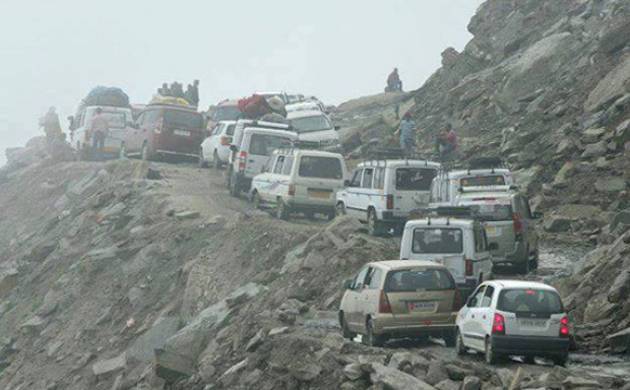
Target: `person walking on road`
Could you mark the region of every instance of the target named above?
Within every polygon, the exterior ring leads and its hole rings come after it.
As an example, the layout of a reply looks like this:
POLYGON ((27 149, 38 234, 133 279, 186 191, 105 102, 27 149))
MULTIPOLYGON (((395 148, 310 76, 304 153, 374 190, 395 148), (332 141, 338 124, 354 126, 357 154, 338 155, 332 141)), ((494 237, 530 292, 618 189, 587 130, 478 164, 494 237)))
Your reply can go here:
POLYGON ((55 107, 50 107, 48 111, 39 121, 40 126, 44 128, 47 144, 51 144, 62 135, 62 131, 58 115, 57 115, 55 107))
POLYGON ((400 142, 400 146, 402 150, 405 157, 410 157, 413 152, 415 148, 417 127, 415 122, 412 118, 410 112, 406 112, 403 117, 401 121, 398 129, 395 134, 399 135, 400 142))
POLYGON ((95 114, 90 123, 89 133, 92 139, 92 152, 94 160, 99 160, 103 158, 103 151, 105 144, 106 137, 108 136, 109 130, 109 124, 107 120, 103 114, 102 110, 99 106, 95 112, 95 114))

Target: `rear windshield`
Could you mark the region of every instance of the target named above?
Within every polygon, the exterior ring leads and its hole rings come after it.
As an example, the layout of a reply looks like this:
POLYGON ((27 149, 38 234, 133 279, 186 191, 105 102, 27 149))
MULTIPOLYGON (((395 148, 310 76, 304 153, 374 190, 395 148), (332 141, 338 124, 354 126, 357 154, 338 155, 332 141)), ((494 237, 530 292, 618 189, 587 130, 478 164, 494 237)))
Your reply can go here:
POLYGON ((462 253, 463 249, 462 230, 457 228, 419 228, 414 231, 413 241, 413 245, 412 249, 413 253, 434 254, 458 254, 462 253))
POLYGON ((464 178, 461 179, 460 183, 462 187, 492 186, 500 186, 505 185, 505 178, 501 175, 491 175, 485 176, 476 176, 464 178))
POLYGON ((233 124, 228 126, 226 131, 226 135, 233 136, 234 134, 235 129, 235 125, 233 124))
POLYGON ((125 128, 126 124, 126 117, 125 113, 121 112, 103 112, 102 115, 106 120, 109 128, 125 128))
POLYGON ((219 121, 236 120, 241 119, 242 113, 237 106, 219 106, 216 110, 213 116, 213 121, 219 121))
POLYGON ((288 138, 273 135, 261 134, 252 134, 250 144, 249 153, 253 155, 270 156, 274 150, 291 146, 291 140, 288 138))
POLYGON ((293 127, 297 133, 305 133, 317 131, 329 130, 333 128, 330 122, 327 117, 323 115, 315 116, 300 118, 292 119, 291 123, 293 127))
POLYGON ((407 270, 401 270, 389 272, 385 284, 385 292, 414 292, 420 290, 450 290, 455 288, 454 282, 451 276, 447 271, 440 269, 411 269, 407 270))
POLYGON ((169 127, 177 128, 196 129, 203 129, 203 118, 200 113, 175 110, 164 110, 164 118, 165 124, 169 127))
POLYGON ((535 289, 509 289, 501 291, 498 302, 497 308, 502 311, 517 313, 561 313, 564 311, 560 297, 556 292, 547 290, 535 289))
POLYGON ((299 172, 299 176, 306 177, 332 179, 342 179, 343 177, 341 162, 338 158, 309 156, 302 156, 300 160, 299 172))
POLYGON ((396 189, 399 190, 425 191, 429 191, 431 186, 432 181, 436 175, 436 169, 418 168, 398 168, 396 171, 396 189))
POLYGON ((473 215, 478 219, 482 221, 503 221, 512 220, 513 211, 511 205, 501 204, 476 204, 472 205, 468 205, 467 207, 470 207, 473 215))

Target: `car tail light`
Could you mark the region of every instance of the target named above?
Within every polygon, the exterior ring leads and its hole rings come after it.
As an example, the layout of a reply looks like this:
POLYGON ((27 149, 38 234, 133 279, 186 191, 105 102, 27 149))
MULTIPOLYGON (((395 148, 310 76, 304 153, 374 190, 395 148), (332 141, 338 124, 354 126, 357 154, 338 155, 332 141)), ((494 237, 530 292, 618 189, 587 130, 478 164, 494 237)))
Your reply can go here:
POLYGON ((386 196, 386 207, 388 210, 392 210, 394 207, 394 196, 391 194, 386 196))
POLYGON ((460 290, 456 288, 455 293, 455 294, 453 302, 453 306, 452 310, 455 311, 459 311, 463 305, 463 298, 460 290))
POLYGON ((384 290, 381 290, 379 301, 379 313, 392 313, 391 306, 387 297, 384 290))
POLYGON ((296 188, 294 184, 290 184, 288 188, 288 195, 290 196, 294 196, 296 191, 296 188))
POLYGON ((231 141, 231 138, 229 137, 223 136, 221 137, 220 138, 220 143, 222 146, 226 146, 230 145, 231 141))
POLYGON ((239 162, 239 171, 245 171, 248 154, 244 151, 241 151, 238 156, 239 162))
POLYGON ((473 261, 470 259, 464 259, 465 263, 465 275, 468 276, 472 276, 474 272, 473 265, 473 261))
POLYGON ((522 238, 523 228, 523 221, 520 214, 518 213, 513 213, 512 220, 513 218, 513 223, 514 233, 517 240, 519 240, 522 238))
POLYGON ((560 337, 569 337, 570 332, 569 327, 569 320, 567 316, 565 316, 561 319, 560 324, 560 329, 559 333, 560 337))
POLYGON ((501 335, 505 334, 505 320, 503 316, 503 315, 496 313, 494 315, 492 329, 492 334, 497 334, 501 335))

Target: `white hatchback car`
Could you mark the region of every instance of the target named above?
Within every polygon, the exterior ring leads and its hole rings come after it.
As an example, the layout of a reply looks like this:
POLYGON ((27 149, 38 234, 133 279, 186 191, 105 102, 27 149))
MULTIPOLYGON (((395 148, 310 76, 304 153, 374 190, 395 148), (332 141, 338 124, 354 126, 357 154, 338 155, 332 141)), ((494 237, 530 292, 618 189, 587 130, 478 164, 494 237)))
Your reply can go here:
POLYGON ((565 365, 567 361, 570 338, 569 320, 557 291, 551 286, 537 282, 523 281, 494 280, 482 283, 469 298, 466 304, 458 313, 456 322, 457 328, 456 348, 458 354, 463 354, 469 349, 484 353, 486 362, 492 364, 509 355, 525 357, 526 362, 532 362, 534 357, 551 358, 556 365, 565 365))
POLYGON ((230 147, 236 124, 236 121, 220 121, 214 128, 208 137, 201 143, 201 153, 199 161, 201 166, 205 166, 209 163, 218 169, 229 161, 230 147))

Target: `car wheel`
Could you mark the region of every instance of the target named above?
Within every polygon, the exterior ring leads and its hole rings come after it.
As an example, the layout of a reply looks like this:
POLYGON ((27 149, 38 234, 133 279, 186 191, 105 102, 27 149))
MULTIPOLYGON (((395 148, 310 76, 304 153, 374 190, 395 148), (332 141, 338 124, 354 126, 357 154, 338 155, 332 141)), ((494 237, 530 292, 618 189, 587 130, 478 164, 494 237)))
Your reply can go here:
POLYGON ((122 143, 119 150, 119 159, 123 160, 126 159, 127 159, 127 154, 126 147, 125 143, 122 143))
POLYGON ((364 344, 373 347, 382 347, 385 341, 385 337, 381 335, 375 335, 374 333, 372 320, 371 319, 367 321, 366 328, 366 334, 362 338, 364 344))
POLYGON ((447 332, 443 335, 443 339, 445 343, 446 347, 447 347, 451 348, 456 346, 456 343, 457 333, 454 329, 453 331, 447 332))
POLYGON ((378 236, 382 235, 382 231, 380 222, 377 219, 376 213, 374 209, 369 209, 368 212, 367 219, 368 233, 373 236, 378 236))
POLYGON ((340 312, 339 317, 340 326, 342 330, 342 336, 346 339, 353 340, 356 336, 356 334, 350 331, 346 321, 342 312, 340 312))
POLYGON ((498 357, 496 353, 494 352, 490 338, 486 338, 485 345, 485 352, 484 354, 486 363, 490 365, 495 365, 498 361, 498 357))
POLYGON ((552 357, 552 361, 553 361, 555 365, 562 366, 562 367, 566 366, 568 359, 568 354, 569 353, 558 356, 556 356, 552 357))
POLYGON ((149 160, 149 151, 148 144, 146 143, 144 143, 142 147, 141 154, 141 158, 144 162, 145 161, 149 160))
POLYGON ((335 215, 337 216, 341 216, 346 215, 346 211, 344 203, 340 202, 336 204, 335 209, 335 215))
POLYGON ((199 168, 205 168, 208 166, 207 163, 204 158, 203 153, 203 149, 201 148, 200 147, 198 159, 198 164, 199 168))
POLYGON ((213 167, 218 170, 221 168, 221 163, 218 154, 219 153, 215 150, 213 153, 213 167))
POLYGON ((464 355, 467 351, 467 349, 464 344, 462 336, 458 329, 456 329, 455 332, 455 348, 457 355, 464 355))
POLYGON ((256 191, 254 191, 251 198, 252 204, 255 209, 260 209, 261 207, 261 199, 259 193, 256 191))
POLYGON ((278 219, 287 220, 289 216, 289 211, 288 207, 285 202, 281 199, 278 199, 276 206, 276 216, 278 219))

